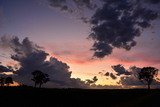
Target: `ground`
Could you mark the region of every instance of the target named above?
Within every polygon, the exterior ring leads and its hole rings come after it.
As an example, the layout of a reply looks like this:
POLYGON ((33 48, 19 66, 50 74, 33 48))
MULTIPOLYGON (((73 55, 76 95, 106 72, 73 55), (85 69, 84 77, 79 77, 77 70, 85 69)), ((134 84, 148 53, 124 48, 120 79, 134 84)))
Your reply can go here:
POLYGON ((141 89, 123 89, 125 90, 120 89, 108 90, 109 89, 104 90, 96 89, 98 90, 86 89, 41 89, 29 87, 0 87, 0 107, 12 107, 10 106, 17 107, 37 107, 41 106, 46 107, 91 107, 95 106, 96 107, 140 107, 159 107, 160 90, 156 89, 148 91, 149 90, 141 89))

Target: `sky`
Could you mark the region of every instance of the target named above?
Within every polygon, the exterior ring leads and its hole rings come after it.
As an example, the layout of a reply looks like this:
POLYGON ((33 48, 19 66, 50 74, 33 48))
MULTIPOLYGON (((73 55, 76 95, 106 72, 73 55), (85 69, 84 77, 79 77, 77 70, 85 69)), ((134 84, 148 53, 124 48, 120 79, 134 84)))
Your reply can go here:
MULTIPOLYGON (((80 18, 75 14, 70 14, 69 12, 61 11, 58 9, 48 5, 44 0, 0 0, 0 35, 1 37, 5 35, 16 36, 22 41, 26 36, 32 41, 40 46, 42 46, 46 52, 48 52, 51 56, 55 57, 59 60, 65 62, 70 67, 69 71, 73 71, 72 72, 71 78, 79 78, 83 80, 90 79, 97 75, 98 80, 95 84, 108 85, 116 85, 118 80, 114 80, 111 78, 107 79, 103 74, 107 72, 112 72, 110 73, 116 74, 116 73, 111 66, 121 64, 127 69, 131 66, 143 67, 148 66, 152 66, 160 69, 160 47, 159 49, 160 43, 160 19, 158 18, 152 21, 152 25, 149 27, 144 29, 140 36, 133 39, 138 43, 129 50, 122 48, 117 48, 115 44, 111 54, 105 53, 106 56, 102 58, 93 57, 95 52, 90 50, 95 42, 91 39, 86 39, 91 33, 91 24, 85 23, 77 18, 80 18)), ((3 65, 11 65, 15 64, 13 60, 10 57, 11 52, 3 48, 0 53, 1 56, 0 59, 3 65)), ((94 11, 92 9, 86 13, 89 15, 94 11)), ((102 41, 96 40, 100 43, 102 41)), ((132 40, 128 41, 132 43, 132 40)))

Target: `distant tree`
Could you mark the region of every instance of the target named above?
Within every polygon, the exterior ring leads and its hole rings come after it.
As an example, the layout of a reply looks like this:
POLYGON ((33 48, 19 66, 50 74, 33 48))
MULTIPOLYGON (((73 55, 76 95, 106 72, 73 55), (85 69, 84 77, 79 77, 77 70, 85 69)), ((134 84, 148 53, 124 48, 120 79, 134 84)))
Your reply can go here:
POLYGON ((35 82, 35 88, 38 84, 40 89, 42 85, 42 84, 48 82, 49 80, 49 75, 42 72, 38 70, 37 70, 33 72, 32 71, 33 78, 31 80, 35 82))
POLYGON ((158 69, 157 69, 153 67, 143 67, 139 73, 138 74, 139 79, 145 83, 147 84, 148 88, 149 90, 150 88, 150 86, 155 76, 156 77, 158 74, 158 69))
POLYGON ((10 84, 13 84, 13 80, 12 77, 6 77, 5 79, 5 83, 8 87, 10 84))
POLYGON ((0 85, 3 86, 4 86, 5 82, 5 78, 4 77, 0 77, 0 85))

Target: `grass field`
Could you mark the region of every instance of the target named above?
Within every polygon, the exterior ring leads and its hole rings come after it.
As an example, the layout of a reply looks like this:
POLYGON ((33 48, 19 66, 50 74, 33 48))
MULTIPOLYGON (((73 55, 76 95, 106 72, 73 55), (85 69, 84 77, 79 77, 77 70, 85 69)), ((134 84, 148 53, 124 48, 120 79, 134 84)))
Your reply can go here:
POLYGON ((108 90, 109 89, 104 90, 78 89, 41 89, 29 87, 0 87, 0 107, 19 107, 17 106, 24 107, 37 107, 41 106, 46 107, 94 107, 92 106, 101 107, 139 107, 137 106, 146 107, 159 107, 160 97, 160 90, 150 90, 150 91, 143 89, 128 89, 124 90, 120 89, 108 90))

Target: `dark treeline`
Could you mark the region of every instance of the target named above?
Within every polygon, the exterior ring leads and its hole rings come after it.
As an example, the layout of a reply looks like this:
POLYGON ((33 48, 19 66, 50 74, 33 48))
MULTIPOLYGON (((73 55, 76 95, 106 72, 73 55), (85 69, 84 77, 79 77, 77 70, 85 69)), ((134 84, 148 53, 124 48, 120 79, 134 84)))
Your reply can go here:
POLYGON ((41 107, 39 106, 46 107, 95 107, 158 107, 159 102, 160 92, 159 90, 155 90, 135 89, 116 89, 108 90, 84 89, 52 89, 36 88, 21 86, 19 87, 4 87, 0 88, 1 101, 0 106, 3 107, 10 107, 8 106, 15 107, 41 107), (10 103, 5 103, 8 102, 10 103))

